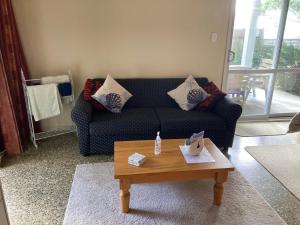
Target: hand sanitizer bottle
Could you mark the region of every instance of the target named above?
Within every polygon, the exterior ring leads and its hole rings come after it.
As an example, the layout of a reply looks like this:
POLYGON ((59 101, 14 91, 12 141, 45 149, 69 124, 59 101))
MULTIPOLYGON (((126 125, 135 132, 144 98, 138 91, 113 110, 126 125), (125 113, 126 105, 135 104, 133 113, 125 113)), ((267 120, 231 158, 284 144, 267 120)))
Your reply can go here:
POLYGON ((155 147, 154 151, 155 155, 159 155, 161 152, 161 143, 160 132, 157 132, 157 136, 155 142, 155 147))

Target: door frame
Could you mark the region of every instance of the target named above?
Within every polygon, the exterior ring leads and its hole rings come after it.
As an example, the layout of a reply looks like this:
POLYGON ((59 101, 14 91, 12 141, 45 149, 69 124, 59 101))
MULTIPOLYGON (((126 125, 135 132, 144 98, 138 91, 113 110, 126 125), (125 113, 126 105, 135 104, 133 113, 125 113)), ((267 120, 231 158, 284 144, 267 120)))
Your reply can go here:
POLYGON ((232 41, 233 34, 234 28, 235 12, 236 0, 231 0, 230 3, 230 14, 228 24, 228 28, 226 42, 226 50, 224 60, 224 67, 223 71, 222 82, 221 86, 223 91, 226 91, 228 77, 229 71, 230 70, 229 67, 230 66, 229 57, 232 41))

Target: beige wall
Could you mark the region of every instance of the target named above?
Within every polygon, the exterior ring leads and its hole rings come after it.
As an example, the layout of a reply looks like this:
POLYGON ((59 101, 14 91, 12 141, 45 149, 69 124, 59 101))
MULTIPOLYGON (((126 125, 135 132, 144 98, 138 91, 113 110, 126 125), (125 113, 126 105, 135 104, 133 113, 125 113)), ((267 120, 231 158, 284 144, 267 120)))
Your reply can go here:
POLYGON ((71 68, 74 74, 77 89, 81 88, 87 77, 103 76, 109 73, 116 77, 171 77, 180 74, 191 74, 208 76, 212 80, 221 85, 225 53, 227 33, 231 0, 12 0, 20 33, 26 56, 32 77, 38 77, 47 74, 61 73, 71 68), (210 40, 210 32, 218 32, 218 41, 214 44, 210 40))
POLYGON ((226 47, 231 0, 13 0, 13 4, 20 34, 26 57, 32 77, 38 77, 50 74, 61 74, 69 68, 73 71, 77 95, 87 77, 104 77, 108 72, 114 77, 174 77, 179 75, 188 74, 207 76, 218 84, 221 85, 226 47), (210 39, 211 32, 217 32, 218 39, 217 43, 212 43, 210 39))

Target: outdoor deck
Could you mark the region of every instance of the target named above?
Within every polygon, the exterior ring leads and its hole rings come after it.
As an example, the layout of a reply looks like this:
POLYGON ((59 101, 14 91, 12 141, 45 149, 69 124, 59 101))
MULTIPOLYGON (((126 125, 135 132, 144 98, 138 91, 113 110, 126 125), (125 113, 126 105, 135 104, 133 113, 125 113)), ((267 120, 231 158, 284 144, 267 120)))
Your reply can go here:
MULTIPOLYGON (((300 112, 300 97, 284 91, 278 90, 275 89, 274 91, 272 103, 271 108, 271 114, 286 113, 291 113, 300 112)), ((266 105, 265 91, 262 89, 257 88, 256 91, 256 96, 253 96, 253 93, 250 93, 245 103, 244 104, 243 111, 243 115, 247 116, 254 115, 262 115, 266 113, 264 113, 265 103, 266 105)))

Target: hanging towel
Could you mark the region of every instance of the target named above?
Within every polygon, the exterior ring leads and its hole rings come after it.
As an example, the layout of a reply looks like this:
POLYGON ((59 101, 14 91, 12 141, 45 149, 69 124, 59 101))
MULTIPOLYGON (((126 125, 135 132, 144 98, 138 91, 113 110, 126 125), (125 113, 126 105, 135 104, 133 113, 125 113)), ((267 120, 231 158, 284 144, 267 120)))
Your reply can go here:
POLYGON ((42 77, 41 80, 41 84, 42 84, 57 83, 55 84, 70 82, 70 80, 69 75, 59 75, 57 76, 50 76, 42 77))
POLYGON ((59 83, 58 86, 58 91, 59 89, 60 96, 65 97, 63 96, 68 96, 72 95, 72 86, 70 82, 66 83, 59 83))
POLYGON ((47 84, 43 85, 27 86, 30 103, 32 114, 35 120, 36 121, 37 121, 55 116, 56 116, 60 114, 62 110, 62 106, 61 99, 59 94, 58 89, 56 84, 47 84))

